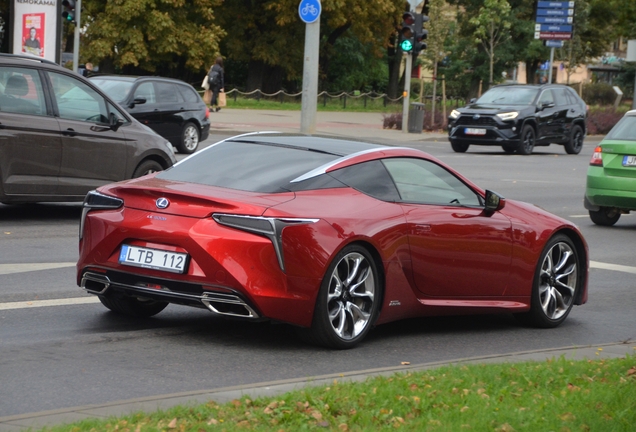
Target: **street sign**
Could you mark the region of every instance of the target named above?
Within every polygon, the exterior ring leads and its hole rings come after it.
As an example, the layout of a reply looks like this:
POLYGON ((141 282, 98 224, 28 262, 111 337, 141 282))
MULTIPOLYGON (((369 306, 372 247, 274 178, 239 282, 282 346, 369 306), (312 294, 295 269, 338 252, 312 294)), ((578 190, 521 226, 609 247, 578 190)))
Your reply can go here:
POLYGON ((535 27, 535 31, 548 32, 572 32, 573 25, 562 25, 540 24, 536 24, 535 27))
POLYGON ((301 0, 298 9, 301 20, 307 24, 313 23, 320 17, 321 11, 321 5, 320 0, 301 0))
POLYGON ((546 9, 552 8, 557 9, 563 9, 574 8, 574 6, 575 2, 573 1, 538 1, 537 7, 539 8, 546 9))
POLYGON ((545 40, 544 43, 546 47, 555 48, 562 48, 564 45, 564 41, 562 40, 545 40))
POLYGON ((535 32, 535 39, 548 40, 568 40, 572 39, 572 33, 550 32, 535 32))
POLYGON ((572 38, 574 18, 574 11, 575 1, 537 1, 537 5, 535 19, 536 23, 535 28, 534 38, 544 40, 568 40, 572 38))
POLYGON ((543 17, 536 17, 536 23, 541 24, 572 24, 574 19, 574 17, 573 16, 563 17, 554 17, 547 16, 543 17))
POLYGON ((537 16, 561 16, 565 17, 574 15, 574 9, 537 9, 537 16))

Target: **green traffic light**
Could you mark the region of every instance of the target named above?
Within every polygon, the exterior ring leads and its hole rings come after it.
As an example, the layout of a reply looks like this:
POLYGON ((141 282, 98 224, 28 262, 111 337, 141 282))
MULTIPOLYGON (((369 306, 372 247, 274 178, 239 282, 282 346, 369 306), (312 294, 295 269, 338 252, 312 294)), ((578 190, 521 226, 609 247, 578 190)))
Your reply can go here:
POLYGON ((402 41, 400 45, 403 51, 408 52, 412 50, 413 49, 413 45, 411 41, 412 40, 406 39, 402 41))

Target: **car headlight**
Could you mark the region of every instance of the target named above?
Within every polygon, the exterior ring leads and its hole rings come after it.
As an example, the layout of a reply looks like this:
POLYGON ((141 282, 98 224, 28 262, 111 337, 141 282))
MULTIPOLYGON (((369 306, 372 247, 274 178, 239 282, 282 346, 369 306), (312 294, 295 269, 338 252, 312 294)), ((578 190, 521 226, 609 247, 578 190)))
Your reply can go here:
POLYGON ((450 118, 454 119, 458 118, 461 114, 459 111, 454 109, 455 110, 452 110, 449 116, 450 118))
POLYGON ((497 118, 498 116, 502 121, 511 120, 512 120, 518 117, 519 113, 517 112, 507 112, 505 113, 501 113, 497 114, 497 118))
POLYGON ((92 210, 98 210, 115 209, 119 208, 123 205, 124 201, 121 199, 103 194, 95 190, 93 190, 88 192, 83 203, 83 206, 79 230, 79 236, 82 240, 86 215, 92 210))

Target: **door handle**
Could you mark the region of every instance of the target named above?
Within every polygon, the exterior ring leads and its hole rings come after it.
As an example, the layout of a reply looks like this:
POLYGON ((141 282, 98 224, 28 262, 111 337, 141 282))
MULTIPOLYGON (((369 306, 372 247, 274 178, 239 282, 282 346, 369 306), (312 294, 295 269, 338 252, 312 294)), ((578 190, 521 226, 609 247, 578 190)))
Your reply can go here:
POLYGON ((63 135, 68 136, 76 136, 77 134, 77 132, 73 130, 75 129, 69 128, 67 130, 62 132, 63 135))

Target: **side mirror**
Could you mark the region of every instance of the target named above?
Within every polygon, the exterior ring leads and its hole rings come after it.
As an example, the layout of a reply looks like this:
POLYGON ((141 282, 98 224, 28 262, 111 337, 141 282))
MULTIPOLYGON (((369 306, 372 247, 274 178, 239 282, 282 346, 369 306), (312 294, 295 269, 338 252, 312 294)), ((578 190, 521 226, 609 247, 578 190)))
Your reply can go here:
POLYGON ((110 113, 109 120, 109 125, 111 130, 116 131, 124 124, 124 120, 122 119, 117 117, 114 113, 110 113))
POLYGON ((492 212, 497 211, 503 209, 505 206, 505 198, 504 198, 495 192, 486 189, 485 202, 485 211, 492 212))
POLYGON ((129 108, 134 108, 135 105, 141 104, 145 104, 147 101, 147 99, 146 98, 142 96, 138 96, 129 104, 129 108))
POLYGON ((540 105, 540 109, 543 110, 547 108, 551 108, 555 106, 555 103, 553 102, 545 102, 540 105))
POLYGON ((471 98, 473 99, 470 99, 469 103, 473 104, 474 103, 475 103, 477 99, 475 98, 471 98))

